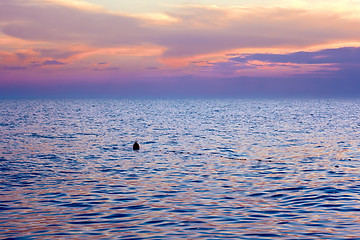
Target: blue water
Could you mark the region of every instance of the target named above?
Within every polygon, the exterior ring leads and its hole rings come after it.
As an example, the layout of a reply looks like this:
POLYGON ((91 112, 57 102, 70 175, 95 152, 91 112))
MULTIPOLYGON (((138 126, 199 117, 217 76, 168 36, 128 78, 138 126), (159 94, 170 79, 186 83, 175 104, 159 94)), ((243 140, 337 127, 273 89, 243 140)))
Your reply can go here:
POLYGON ((0 238, 5 239, 250 239, 360 239, 360 100, 294 100, 290 99, 278 100, 196 100, 185 99, 181 100, 0 100, 0 238), (135 140, 140 143, 141 151, 132 151, 132 145, 135 140))

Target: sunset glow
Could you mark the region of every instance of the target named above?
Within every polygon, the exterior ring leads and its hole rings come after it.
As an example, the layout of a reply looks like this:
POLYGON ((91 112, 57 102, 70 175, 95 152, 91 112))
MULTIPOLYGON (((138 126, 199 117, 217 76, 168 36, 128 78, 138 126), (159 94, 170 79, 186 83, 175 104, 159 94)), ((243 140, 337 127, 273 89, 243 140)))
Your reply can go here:
POLYGON ((250 4, 243 1, 195 1, 188 5, 175 0, 171 4, 160 0, 147 3, 136 1, 129 3, 110 0, 105 1, 33 0, 6 0, 0 2, 0 96, 45 95, 80 94, 110 96, 155 95, 151 89, 157 89, 155 96, 188 95, 219 95, 284 94, 293 93, 295 86, 302 86, 297 93, 301 95, 313 94, 358 95, 360 88, 358 77, 360 70, 360 1, 254 1, 250 4), (261 89, 246 87, 252 82, 265 82, 261 89), (218 92, 211 88, 224 82, 231 82, 218 92), (274 85, 280 81, 287 84, 279 91, 274 91, 274 85), (234 89, 241 88, 238 94, 234 89))

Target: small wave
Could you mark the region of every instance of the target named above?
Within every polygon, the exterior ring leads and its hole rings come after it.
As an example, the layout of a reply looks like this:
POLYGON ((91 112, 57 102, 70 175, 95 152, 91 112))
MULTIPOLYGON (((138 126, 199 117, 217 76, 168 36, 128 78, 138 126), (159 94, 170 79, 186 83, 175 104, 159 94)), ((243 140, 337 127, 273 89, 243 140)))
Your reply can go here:
POLYGON ((73 139, 77 138, 75 136, 71 134, 61 135, 47 135, 36 133, 30 133, 32 134, 28 135, 29 137, 36 138, 53 139, 73 139))
POLYGON ((76 203, 69 203, 61 204, 60 206, 64 207, 75 208, 91 208, 92 206, 92 205, 84 203, 80 203, 78 202, 76 203))

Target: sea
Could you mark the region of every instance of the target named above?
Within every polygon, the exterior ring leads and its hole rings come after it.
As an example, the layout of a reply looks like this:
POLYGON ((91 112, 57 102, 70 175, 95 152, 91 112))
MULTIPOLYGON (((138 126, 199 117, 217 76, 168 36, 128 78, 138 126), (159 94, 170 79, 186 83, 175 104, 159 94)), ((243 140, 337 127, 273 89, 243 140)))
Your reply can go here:
POLYGON ((28 99, 0 100, 0 239, 252 239, 360 239, 360 99, 258 99, 28 99), (140 150, 134 151, 131 147, 136 140, 140 145, 140 150))

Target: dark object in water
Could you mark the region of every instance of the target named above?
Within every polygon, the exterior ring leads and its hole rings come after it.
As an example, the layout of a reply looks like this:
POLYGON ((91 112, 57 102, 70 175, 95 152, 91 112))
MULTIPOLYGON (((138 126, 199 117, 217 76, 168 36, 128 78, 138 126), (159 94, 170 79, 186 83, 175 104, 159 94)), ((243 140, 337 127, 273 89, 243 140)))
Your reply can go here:
POLYGON ((140 148, 139 144, 136 142, 133 144, 133 150, 139 150, 140 148))

